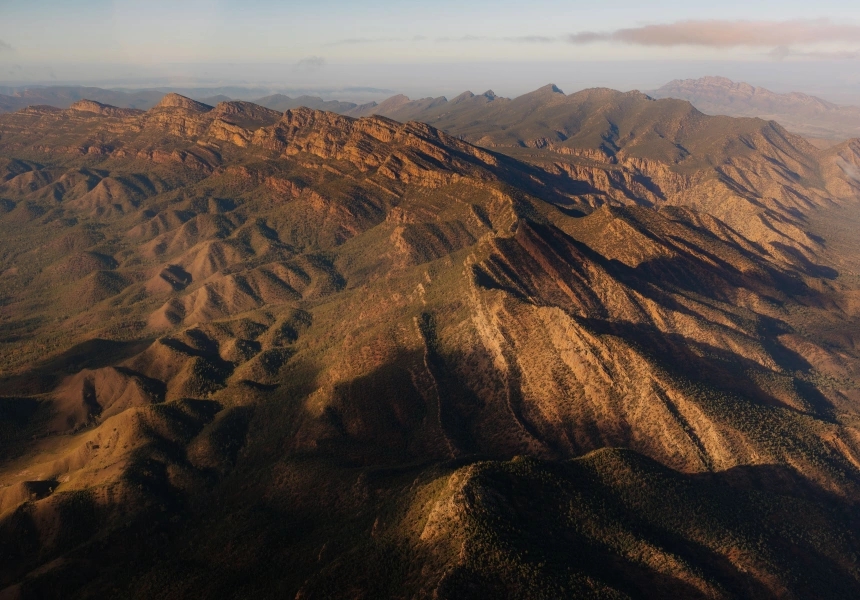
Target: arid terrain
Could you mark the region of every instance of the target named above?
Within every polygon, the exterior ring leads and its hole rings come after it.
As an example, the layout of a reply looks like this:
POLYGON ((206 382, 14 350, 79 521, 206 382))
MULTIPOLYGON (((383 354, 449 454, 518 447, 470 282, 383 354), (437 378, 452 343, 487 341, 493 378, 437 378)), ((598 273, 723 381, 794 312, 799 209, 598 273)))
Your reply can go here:
MULTIPOLYGON (((519 127, 535 117, 521 111, 526 108, 522 96, 506 110, 498 110, 513 99, 499 96, 489 90, 473 100, 474 94, 467 92, 450 100, 444 96, 413 99, 399 93, 384 100, 359 103, 333 99, 327 99, 306 93, 292 96, 277 93, 260 96, 260 90, 238 86, 223 88, 109 89, 79 86, 25 86, 18 88, 0 88, 0 113, 13 112, 35 105, 46 105, 66 109, 76 102, 87 99, 118 107, 148 110, 157 104, 167 91, 178 92, 201 102, 214 105, 224 101, 251 99, 254 103, 279 112, 302 107, 332 112, 352 117, 379 115, 405 122, 411 120, 436 124, 450 132, 462 130, 471 132, 474 125, 472 117, 490 118, 488 133, 499 134, 495 123, 502 113, 513 111, 519 127)), ((803 136, 820 148, 826 148, 849 139, 860 137, 860 107, 835 104, 821 98, 798 92, 782 93, 721 77, 708 76, 697 79, 674 80, 645 94, 656 99, 678 99, 687 101, 705 114, 738 117, 754 117, 776 121, 790 132, 803 136)), ((548 107, 540 105, 539 112, 548 107)))
POLYGON ((432 598, 856 598, 860 581, 860 139, 821 149, 770 120, 705 115, 687 102, 597 88, 568 95, 551 85, 514 99, 466 93, 452 100, 392 99, 376 106, 294 107, 290 98, 208 105, 171 93, 146 112, 82 99, 64 109, 39 104, 0 116, 0 598, 151 597, 432 598))

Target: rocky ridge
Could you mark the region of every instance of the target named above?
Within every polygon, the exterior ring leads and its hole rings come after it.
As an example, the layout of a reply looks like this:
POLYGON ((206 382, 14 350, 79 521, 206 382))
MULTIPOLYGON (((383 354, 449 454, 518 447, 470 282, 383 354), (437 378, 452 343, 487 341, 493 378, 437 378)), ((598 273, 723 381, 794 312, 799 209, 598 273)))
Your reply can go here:
POLYGON ((373 596, 404 585, 417 594, 455 597, 465 589, 493 589, 494 578, 522 594, 551 590, 635 594, 645 580, 668 592, 730 597, 741 588, 765 595, 858 589, 849 560, 860 544, 846 524, 858 487, 856 286, 835 272, 826 239, 808 225, 824 212, 856 202, 856 142, 822 154, 771 123, 710 119, 686 105, 600 90, 572 99, 550 86, 517 105, 552 107, 569 126, 557 146, 529 144, 541 128, 498 134, 524 143, 481 148, 426 124, 295 109, 281 114, 246 103, 206 105, 174 96, 142 115, 90 110, 31 110, 0 117, 0 199, 3 353, 11 359, 3 374, 7 461, 0 471, 2 585, 36 597, 56 578, 97 563, 114 577, 82 576, 76 594, 99 593, 111 581, 127 582, 142 594, 215 590, 230 577, 196 565, 178 578, 169 557, 189 548, 198 564, 239 564, 249 593, 280 588, 304 595, 331 595, 354 586, 373 596), (706 497, 714 493, 770 516, 813 511, 830 549, 799 519, 799 534, 767 529, 762 550, 750 523, 733 521, 706 497), (699 529, 660 517, 659 497, 699 511, 699 529), (599 549, 612 569, 581 558, 564 564, 566 536, 599 549), (524 501, 525 489, 535 490, 548 520, 535 530, 508 535, 537 505, 524 501), (832 576, 825 586, 798 576, 797 548, 832 576), (122 544, 129 531, 166 542, 165 548, 122 544), (295 563, 295 573, 274 572, 261 552, 295 563), (538 530, 556 541, 532 562, 538 530), (370 581, 361 570, 391 563, 386 575, 370 581), (662 526, 681 542, 670 543, 654 532, 662 526), (606 121, 618 126, 613 138, 602 136, 606 121))

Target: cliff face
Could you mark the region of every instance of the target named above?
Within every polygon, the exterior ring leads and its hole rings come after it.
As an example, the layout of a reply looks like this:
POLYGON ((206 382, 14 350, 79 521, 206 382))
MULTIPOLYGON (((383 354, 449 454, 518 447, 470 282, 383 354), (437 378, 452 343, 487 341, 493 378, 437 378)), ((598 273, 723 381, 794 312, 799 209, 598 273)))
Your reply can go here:
POLYGON ((821 154, 772 124, 713 120, 684 108, 672 131, 647 118, 655 103, 640 96, 595 91, 572 114, 569 97, 549 87, 527 101, 556 107, 569 122, 653 123, 639 138, 618 132, 614 151, 568 129, 563 142, 506 147, 508 155, 475 146, 426 124, 296 109, 280 114, 245 102, 207 106, 174 95, 144 114, 88 103, 63 111, 38 108, 0 117, 0 320, 3 354, 0 465, 0 584, 36 597, 76 568, 85 570, 73 593, 93 595, 118 585, 145 594, 217 593, 238 571, 252 593, 385 596, 400 588, 418 596, 458 597, 468 589, 556 595, 650 591, 707 596, 845 594, 860 587, 850 559, 860 548, 853 515, 860 479, 858 313, 855 250, 826 219, 856 223, 858 148, 851 142, 821 154), (689 136, 689 164, 667 160, 667 146, 651 137, 689 136), (807 556, 828 581, 802 574, 807 556))

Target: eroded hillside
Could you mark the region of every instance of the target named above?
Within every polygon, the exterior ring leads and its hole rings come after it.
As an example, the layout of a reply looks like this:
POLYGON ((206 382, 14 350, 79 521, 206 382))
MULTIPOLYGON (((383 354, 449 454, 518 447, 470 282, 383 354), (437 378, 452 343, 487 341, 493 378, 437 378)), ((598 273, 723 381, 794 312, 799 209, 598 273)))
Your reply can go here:
POLYGON ((489 589, 503 595, 626 597, 657 589, 690 597, 848 597, 860 588, 854 506, 860 483, 857 264, 843 234, 819 225, 835 214, 857 219, 859 149, 852 141, 822 153, 771 122, 707 117, 683 103, 597 90, 577 99, 546 88, 537 99, 566 124, 552 140, 538 127, 462 140, 428 125, 375 116, 358 119, 302 108, 280 113, 243 101, 206 105, 172 94, 146 113, 84 101, 64 110, 36 106, 0 118, 0 345, 2 376, 0 492, 0 589, 33 598, 63 585, 64 595, 214 595, 229 585, 237 595, 483 597, 489 589))

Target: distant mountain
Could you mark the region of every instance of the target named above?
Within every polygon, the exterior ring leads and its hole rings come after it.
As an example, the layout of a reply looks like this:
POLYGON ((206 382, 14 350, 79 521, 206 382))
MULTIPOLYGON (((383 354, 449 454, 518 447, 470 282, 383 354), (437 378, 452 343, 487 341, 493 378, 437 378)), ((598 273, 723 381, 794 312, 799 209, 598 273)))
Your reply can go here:
MULTIPOLYGON (((395 95, 383 101, 360 104, 306 95, 295 97, 278 93, 256 99, 254 103, 279 112, 301 107, 327 111, 353 117, 381 115, 403 122, 414 121, 426 122, 479 145, 490 146, 540 146, 546 144, 569 146, 577 144, 566 140, 572 133, 582 141, 590 129, 599 126, 599 121, 588 124, 578 122, 576 115, 590 114, 608 91, 585 90, 567 95, 554 85, 550 85, 514 99, 496 96, 491 90, 478 95, 468 91, 450 100, 445 97, 430 97, 413 100, 403 95, 395 95)), ((699 79, 676 80, 646 94, 654 98, 686 100, 705 114, 738 117, 757 117, 778 122, 789 131, 809 138, 838 141, 860 136, 860 107, 839 105, 802 93, 779 94, 766 89, 720 77, 706 77, 699 79)), ((79 100, 86 99, 117 107, 146 110, 156 105, 167 92, 175 91, 209 105, 240 97, 249 98, 249 92, 224 88, 181 90, 156 89, 127 91, 78 86, 52 86, 27 88, 0 88, 0 113, 18 111, 28 106, 45 105, 66 109, 79 100)), ((584 141, 591 148, 593 136, 584 141)))
POLYGON ((702 134, 702 127, 718 129, 728 137, 769 129, 766 121, 706 116, 688 102, 669 99, 658 101, 640 92, 624 92, 603 88, 587 89, 568 95, 552 84, 513 99, 496 96, 491 90, 478 96, 468 91, 449 101, 445 97, 410 100, 404 96, 396 96, 369 109, 367 113, 388 117, 402 122, 417 121, 427 123, 474 144, 510 153, 516 149, 544 149, 567 155, 584 153, 602 160, 611 159, 619 163, 631 156, 690 166, 706 156, 712 161, 718 154, 721 161, 732 152, 745 152, 740 148, 720 148, 714 137, 702 134))
MULTIPOLYGON (((163 88, 143 90, 113 90, 94 87, 74 86, 18 87, 0 87, 0 113, 14 112, 30 106, 51 106, 62 109, 67 109, 76 102, 85 99, 120 108, 147 110, 157 105, 166 94, 179 93, 208 105, 212 105, 236 99, 253 98, 253 90, 238 88, 163 88)), ((363 104, 333 100, 325 100, 317 96, 304 95, 293 97, 278 93, 254 100, 256 104, 280 112, 299 107, 304 107, 357 117, 376 113, 378 103, 374 102, 363 104)), ((397 107, 397 99, 410 102, 405 96, 396 96, 385 102, 383 112, 397 107)))
MULTIPOLYGON (((479 98, 469 91, 450 101, 443 97, 431 98, 431 97, 413 100, 402 94, 395 95, 379 103, 374 101, 360 105, 355 103, 332 100, 326 101, 319 97, 306 95, 295 98, 281 94, 276 94, 257 99, 255 103, 274 110, 284 111, 302 107, 332 112, 353 117, 358 117, 376 115, 389 117, 402 122, 413 121, 426 121, 437 117, 439 113, 444 113, 465 100, 475 98, 495 99, 493 92, 489 91, 479 98)), ((471 103, 477 107, 482 104, 479 99, 471 103)))
POLYGON ((305 95, 295 98, 282 94, 274 94, 256 100, 255 103, 270 109, 282 112, 296 108, 303 107, 349 115, 357 112, 362 114, 369 113, 378 105, 374 102, 364 105, 360 105, 351 102, 327 101, 319 97, 305 95))
POLYGON ((13 112, 29 106, 38 105, 48 105, 65 109, 78 101, 86 99, 121 108, 147 109, 157 104, 166 93, 152 90, 130 91, 118 91, 93 87, 73 86, 53 86, 51 87, 37 87, 14 90, 7 90, 10 94, 0 95, 0 112, 13 112))
POLYGON ((214 106, 215 105, 224 102, 228 102, 232 100, 232 98, 228 96, 221 94, 216 95, 200 97, 193 97, 198 101, 205 104, 214 106))
POLYGON ((89 100, 120 108, 147 110, 158 104, 166 94, 177 92, 206 104, 212 105, 231 100, 240 95, 249 96, 249 90, 229 88, 197 88, 189 90, 178 88, 166 88, 138 90, 114 90, 95 87, 73 86, 17 87, 0 87, 0 113, 17 111, 29 106, 46 105, 64 109, 81 100, 89 100), (227 95, 234 92, 235 96, 227 95))
POLYGON ((796 92, 781 94, 759 87, 721 77, 704 77, 699 79, 675 80, 648 94, 656 98, 675 98, 689 101, 700 110, 708 114, 721 114, 730 116, 757 117, 775 120, 791 131, 808 137, 839 140, 860 136, 860 107, 836 105, 816 97, 796 92))

